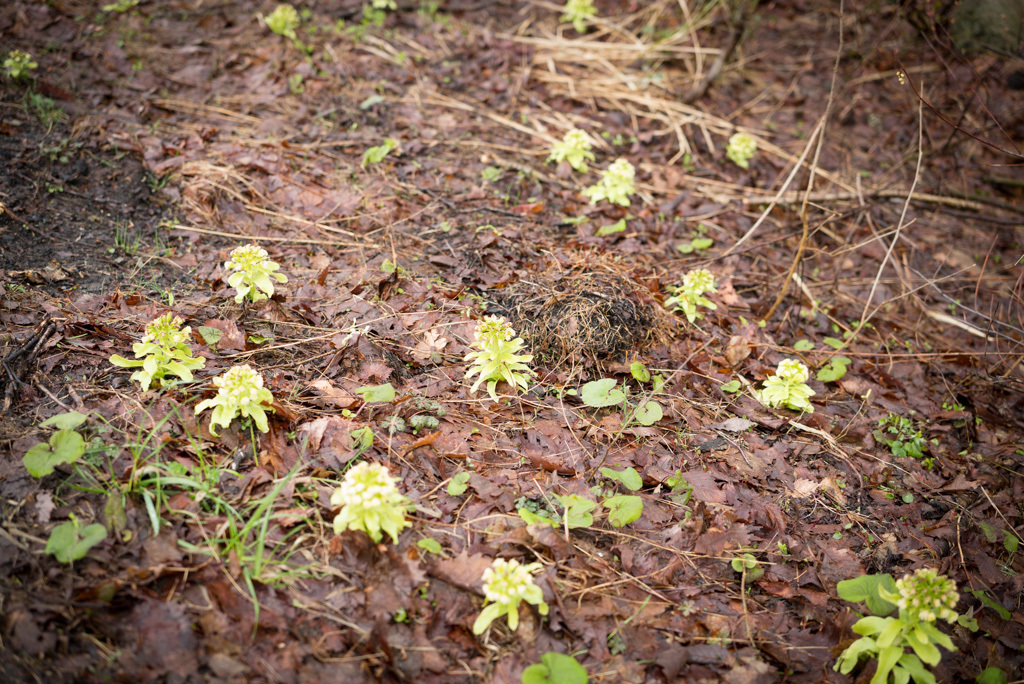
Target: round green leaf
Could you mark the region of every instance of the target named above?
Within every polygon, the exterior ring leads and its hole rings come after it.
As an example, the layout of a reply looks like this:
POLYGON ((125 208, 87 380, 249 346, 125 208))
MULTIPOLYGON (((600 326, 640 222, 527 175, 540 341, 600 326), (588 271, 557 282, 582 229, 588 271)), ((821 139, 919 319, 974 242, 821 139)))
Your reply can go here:
POLYGON ((646 367, 642 362, 636 361, 630 365, 630 372, 633 378, 639 382, 644 383, 648 382, 651 377, 650 373, 646 367))
POLYGON ((35 477, 41 478, 53 473, 55 464, 49 444, 40 442, 29 449, 23 458, 23 464, 30 474, 35 477))
POLYGON ((608 521, 615 527, 621 527, 639 519, 642 513, 643 507, 643 503, 641 498, 637 496, 627 495, 616 496, 606 499, 601 503, 609 510, 608 521))
POLYGON ((442 548, 439 542, 432 538, 428 537, 419 540, 417 543, 418 547, 429 553, 440 554, 442 553, 442 548))
POLYGON ((71 411, 64 413, 55 415, 48 419, 40 423, 40 427, 55 427, 61 430, 72 430, 76 428, 87 420, 87 415, 81 413, 76 411, 71 411))
POLYGON ((654 401, 649 401, 635 410, 634 417, 641 425, 648 426, 652 425, 662 419, 663 415, 663 411, 661 405, 654 401))
POLYGON ((395 392, 394 387, 389 383, 381 385, 361 387, 355 390, 355 393, 362 395, 365 403, 389 403, 395 400, 395 392))
POLYGON ((723 384, 719 386, 721 390, 726 393, 735 393, 739 391, 741 387, 741 384, 739 380, 734 380, 723 384))
POLYGON ((610 378, 606 378, 586 383, 580 388, 580 397, 586 405, 597 408, 617 405, 623 402, 625 398, 624 393, 620 390, 616 389, 617 381, 610 378))

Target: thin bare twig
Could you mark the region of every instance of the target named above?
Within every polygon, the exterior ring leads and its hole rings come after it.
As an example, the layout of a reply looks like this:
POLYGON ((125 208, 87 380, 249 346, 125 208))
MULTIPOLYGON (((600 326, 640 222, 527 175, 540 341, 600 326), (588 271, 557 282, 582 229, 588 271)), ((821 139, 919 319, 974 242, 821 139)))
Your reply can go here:
POLYGON ((833 106, 836 86, 839 76, 838 69, 843 49, 843 34, 844 0, 840 1, 839 12, 838 45, 833 70, 833 77, 827 102, 821 125, 821 133, 818 138, 814 157, 811 164, 807 187, 803 199, 800 213, 803 231, 795 257, 785 277, 774 302, 770 309, 763 317, 766 320, 771 318, 777 310, 786 295, 790 281, 793 277, 798 267, 804 253, 809 235, 809 222, 807 216, 809 198, 812 191, 821 151, 823 147, 827 125, 833 106))

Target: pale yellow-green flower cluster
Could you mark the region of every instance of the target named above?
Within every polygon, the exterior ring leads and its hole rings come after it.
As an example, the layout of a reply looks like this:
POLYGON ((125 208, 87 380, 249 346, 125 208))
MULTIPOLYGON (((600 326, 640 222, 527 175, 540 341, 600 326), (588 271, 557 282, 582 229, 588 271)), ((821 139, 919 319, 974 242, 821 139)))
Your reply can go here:
POLYGON ((728 158, 739 166, 744 169, 749 169, 749 161, 755 154, 757 150, 757 144, 754 138, 747 134, 743 133, 735 133, 729 140, 726 152, 728 158))
POLYGON ((226 372, 214 378, 213 382, 219 389, 215 397, 200 402, 195 408, 196 414, 213 407, 210 429, 211 433, 216 436, 215 426, 220 425, 227 428, 233 419, 238 416, 251 418, 256 427, 262 432, 269 432, 269 426, 266 411, 274 411, 273 407, 269 405, 273 400, 272 392, 265 388, 262 376, 248 365, 242 364, 231 368, 226 372))
POLYGON ((289 4, 280 4, 268 15, 264 17, 264 21, 268 27, 276 34, 295 40, 296 38, 296 30, 300 24, 299 16, 294 7, 289 4))
POLYGON ((182 328, 182 319, 169 313, 152 320, 147 326, 142 341, 133 345, 133 351, 136 358, 131 360, 115 354, 109 358, 110 362, 119 367, 142 367, 131 376, 132 381, 139 381, 143 391, 147 391, 152 383, 163 384, 164 378, 168 375, 176 376, 185 381, 193 381, 192 371, 204 367, 206 359, 193 357, 191 350, 187 345, 191 331, 189 327, 182 328))
POLYGON ((254 302, 269 298, 275 290, 272 278, 281 283, 287 282, 287 277, 277 271, 280 265, 268 259, 268 252, 255 244, 247 244, 233 250, 228 261, 224 265, 225 269, 235 271, 228 277, 228 284, 238 292, 234 300, 240 304, 246 296, 254 302))
POLYGON ((33 60, 30 54, 19 50, 11 50, 3 62, 3 68, 8 77, 15 81, 29 75, 30 71, 38 68, 38 63, 33 60))
POLYGON ((567 161, 572 168, 585 174, 589 169, 587 161, 595 161, 595 156, 592 151, 592 142, 588 135, 580 129, 572 129, 564 135, 562 141, 553 145, 548 161, 562 162, 567 161))
POLYGON ((933 622, 938 619, 950 623, 956 621, 958 614, 955 609, 960 597, 954 581, 943 575, 938 575, 934 569, 920 568, 912 574, 906 574, 902 579, 895 581, 899 598, 895 603, 900 610, 905 612, 906 617, 913 622, 933 622))
POLYGON ((190 326, 181 327, 183 322, 181 318, 168 313, 151 321, 147 326, 142 340, 142 344, 151 343, 165 349, 173 349, 189 340, 191 331, 190 326))
POLYGON ((668 288, 673 295, 665 300, 664 305, 684 314, 690 323, 703 316, 697 310, 698 305, 711 309, 717 309, 717 305, 704 297, 704 293, 717 291, 714 276, 706 269, 694 269, 684 275, 683 284, 678 287, 668 288))
POLYGON ((568 0, 559 21, 572 23, 575 30, 579 33, 585 33, 587 20, 596 16, 597 12, 592 0, 568 0))
POLYGON ((376 542, 380 542, 385 531, 397 544, 399 534, 403 528, 412 524, 404 517, 411 501, 399 492, 387 469, 383 465, 361 462, 349 470, 340 486, 332 493, 331 504, 342 507, 333 522, 335 534, 340 534, 347 529, 364 531, 376 542))
POLYGON ((772 408, 785 407, 795 411, 813 412, 813 407, 809 401, 809 397, 817 393, 805 384, 809 377, 809 369, 800 361, 793 359, 788 359, 780 362, 775 375, 766 379, 764 387, 761 391, 759 397, 762 403, 772 408))
POLYGON ((507 560, 499 558, 483 574, 483 592, 488 603, 476 620, 473 627, 474 634, 482 634, 494 620, 506 614, 509 629, 517 630, 519 619, 518 608, 523 601, 538 607, 538 612, 542 615, 548 615, 548 605, 543 599, 543 591, 533 581, 533 574, 543 567, 538 563, 522 565, 516 560, 507 560))
POLYGON ((595 204, 600 201, 605 199, 610 202, 622 206, 630 206, 630 195, 635 194, 635 169, 629 161, 623 158, 619 158, 609 166, 598 183, 585 189, 582 193, 591 199, 591 204, 595 204))
POLYGON ((467 378, 477 375, 477 379, 469 391, 474 392, 485 382, 488 392, 494 401, 498 400, 496 389, 497 383, 504 380, 514 391, 521 387, 525 392, 529 387, 529 378, 535 372, 526 364, 533 359, 533 355, 518 353, 525 348, 525 342, 516 335, 510 324, 499 316, 487 316, 478 323, 474 334, 477 351, 473 351, 466 355, 465 360, 472 363, 466 374, 467 378))

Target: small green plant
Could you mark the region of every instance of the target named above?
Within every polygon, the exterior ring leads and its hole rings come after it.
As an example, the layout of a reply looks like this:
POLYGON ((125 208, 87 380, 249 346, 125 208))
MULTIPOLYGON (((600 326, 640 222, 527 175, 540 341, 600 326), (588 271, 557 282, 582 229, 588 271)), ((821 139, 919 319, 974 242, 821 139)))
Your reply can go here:
POLYGON ((841 599, 853 602, 865 601, 872 615, 861 618, 853 627, 853 631, 862 636, 843 651, 833 669, 849 675, 863 657, 877 659, 877 669, 870 684, 905 683, 912 679, 918 684, 934 684, 935 678, 924 666, 936 666, 941 660, 940 646, 950 651, 957 650, 949 637, 934 626, 939 619, 948 623, 956 622, 959 616, 955 609, 960 596, 953 581, 931 569, 921 568, 894 582, 890 575, 867 575, 839 582, 836 589, 841 599), (898 609, 898 617, 889 616, 898 609))
POLYGON ((331 504, 342 507, 332 524, 336 535, 346 530, 362 530, 375 542, 381 542, 384 532, 388 534, 394 543, 398 542, 399 533, 411 524, 405 517, 411 500, 401 494, 385 466, 363 461, 350 469, 339 487, 332 493, 331 504))
POLYGON ((541 656, 540 663, 531 665, 524 670, 521 678, 522 684, 587 684, 589 679, 586 669, 572 656, 560 654, 555 652, 547 652, 541 656))
POLYGON ((139 0, 117 0, 116 2, 104 5, 101 9, 105 12, 125 13, 139 4, 139 0))
POLYGON ((389 154, 393 150, 398 146, 398 142, 391 138, 385 138, 384 142, 380 145, 371 147, 366 150, 362 156, 361 167, 365 168, 368 165, 376 164, 382 162, 389 154))
POLYGON ((131 380, 139 382, 143 391, 147 391, 153 382, 162 387, 168 374, 190 383, 193 379, 192 371, 205 367, 205 358, 193 357, 187 342, 192 334, 189 326, 182 328, 182 319, 168 313, 151 321, 147 326, 142 341, 133 345, 133 351, 136 358, 131 360, 116 354, 111 356, 109 360, 113 365, 124 368, 142 367, 132 375, 131 380))
POLYGON ((808 398, 816 393, 805 383, 809 378, 809 370, 803 363, 794 359, 788 359, 779 363, 775 375, 766 379, 764 387, 759 393, 758 398, 765 405, 771 408, 784 407, 795 411, 808 412, 813 412, 813 408, 808 398))
POLYGON ((380 10, 389 10, 393 11, 397 10, 397 5, 395 0, 372 0, 371 5, 373 9, 380 10))
POLYGON ((34 91, 30 91, 25 94, 24 102, 27 109, 42 123, 48 127, 52 126, 60 121, 63 117, 63 110, 57 106, 54 100, 34 91))
POLYGON ((628 160, 621 158, 614 161, 603 174, 601 179, 598 183, 583 190, 583 194, 591 199, 591 205, 604 200, 622 206, 629 206, 631 202, 629 198, 635 191, 635 168, 628 160))
POLYGON ((413 434, 417 434, 421 430, 432 430, 438 427, 439 421, 437 417, 421 414, 410 416, 409 421, 409 427, 413 430, 413 434))
POLYGON ((574 495, 558 495, 554 497, 563 510, 561 517, 547 504, 543 505, 533 501, 517 501, 517 512, 527 525, 538 524, 547 524, 554 527, 563 527, 570 529, 593 526, 593 518, 592 511, 597 508, 597 503, 591 499, 573 494, 574 495))
POLYGON ((525 346, 525 342, 516 335, 510 324, 499 316, 487 316, 477 324, 474 337, 474 346, 478 349, 466 355, 465 361, 473 363, 464 377, 479 376, 469 391, 474 393, 483 383, 487 382, 487 391, 494 401, 498 400, 496 388, 498 382, 505 381, 514 392, 520 387, 525 391, 529 386, 529 379, 535 372, 526 364, 533 359, 533 354, 519 354, 525 346))
POLYGON ((356 429, 350 430, 348 434, 350 448, 354 450, 355 454, 352 458, 357 458, 370 449, 373 445, 375 435, 372 428, 368 425, 356 429))
POLYGON ((394 401, 396 396, 394 386, 388 383, 380 385, 358 387, 354 392, 362 396, 365 403, 390 403, 394 401))
POLYGON ((451 496, 460 496, 466 492, 468 488, 468 483, 472 474, 465 471, 461 471, 452 476, 447 487, 447 493, 451 496))
POLYGON ((297 40, 296 31, 300 22, 299 14, 291 4, 280 4, 268 15, 263 17, 263 21, 272 32, 295 41, 297 40))
POLYGON ((894 457, 912 457, 918 459, 925 459, 925 452, 928 448, 928 444, 921 431, 916 429, 912 420, 895 414, 891 414, 879 420, 878 429, 873 432, 876 441, 886 443, 894 457))
POLYGON ((707 269, 694 269, 685 274, 681 286, 668 288, 672 295, 663 302, 665 306, 685 315, 689 323, 693 323, 704 316, 697 309, 698 305, 715 311, 718 306, 703 296, 709 292, 717 292, 717 286, 713 275, 707 269))
POLYGON ((595 161, 595 156, 592 150, 592 141, 585 131, 573 128, 566 133, 561 142, 555 143, 552 147, 550 155, 547 160, 557 162, 566 161, 573 169, 585 174, 589 169, 587 161, 595 161))
POLYGON ((276 272, 280 268, 278 264, 268 259, 268 252, 254 243, 235 248, 231 253, 229 259, 224 265, 225 270, 234 271, 228 278, 228 285, 236 290, 235 302, 240 303, 247 298, 251 303, 271 298, 275 290, 273 279, 280 283, 288 282, 287 276, 276 272))
POLYGON ((829 382, 834 382, 844 377, 851 362, 850 358, 843 356, 830 358, 829 363, 820 368, 815 376, 817 380, 824 383, 829 382))
POLYGON ((563 22, 571 22, 575 30, 579 33, 585 33, 587 20, 591 19, 596 16, 597 12, 592 0, 567 0, 563 13, 559 20, 563 22))
POLYGON ((54 472, 56 466, 73 463, 79 460, 86 451, 86 444, 82 436, 75 429, 85 421, 87 416, 76 411, 56 415, 40 423, 39 427, 54 427, 58 428, 47 442, 39 442, 28 450, 22 460, 25 467, 32 476, 39 478, 44 477, 54 472))
POLYGON ((757 561, 756 557, 750 553, 743 553, 742 556, 735 558, 731 561, 731 566, 734 571, 741 574, 745 583, 753 582, 761 578, 764 574, 764 570, 757 561))
POLYGON ((11 50, 4 60, 2 65, 6 75, 9 79, 17 81, 30 76, 30 72, 38 67, 38 63, 33 60, 31 54, 18 50, 11 50))
POLYGON ((72 514, 69 520, 57 526, 52 530, 44 552, 53 554, 60 563, 71 563, 84 557, 92 547, 104 540, 107 536, 107 531, 105 525, 94 523, 83 527, 76 517, 72 514))
POLYGON ((749 169, 749 160, 756 154, 757 148, 757 143, 750 135, 743 133, 736 133, 730 137, 726 151, 727 157, 736 164, 744 169, 749 169))
MULTIPOLYGON (((640 496, 632 495, 608 495, 602 489, 600 493, 605 495, 600 504, 608 510, 608 522, 614 527, 622 527, 637 520, 641 517, 643 509, 643 502, 640 496)), ((601 468, 599 473, 607 479, 623 485, 628 491, 635 492, 642 488, 643 480, 639 473, 631 466, 619 471, 608 468, 601 468)))
POLYGON ((691 238, 689 242, 677 244, 676 249, 680 252, 686 255, 695 251, 705 250, 710 248, 714 245, 714 240, 706 236, 708 229, 704 224, 698 224, 696 228, 691 233, 691 238))
POLYGON ((485 602, 485 606, 473 624, 473 633, 477 635, 482 634, 494 620, 506 615, 509 628, 515 632, 519 622, 519 607, 522 602, 537 606, 540 615, 548 615, 548 605, 543 599, 543 591, 533 581, 533 574, 542 568, 540 562, 522 565, 516 560, 507 560, 499 558, 483 572, 485 602))
POLYGON ((209 408, 213 408, 210 426, 210 433, 216 436, 215 426, 220 425, 227 428, 235 417, 250 418, 260 431, 266 433, 269 429, 266 411, 274 411, 273 407, 268 405, 273 401, 272 393, 265 388, 262 376, 248 365, 242 364, 231 368, 226 372, 214 378, 213 382, 219 390, 215 397, 200 402, 195 408, 196 415, 209 408))
POLYGON ((586 383, 579 389, 579 397, 586 405, 596 408, 610 407, 622 404, 624 416, 623 428, 628 427, 633 420, 646 427, 654 424, 663 418, 663 409, 657 401, 651 400, 641 402, 635 401, 631 398, 629 386, 624 383, 619 390, 617 380, 606 378, 586 383))

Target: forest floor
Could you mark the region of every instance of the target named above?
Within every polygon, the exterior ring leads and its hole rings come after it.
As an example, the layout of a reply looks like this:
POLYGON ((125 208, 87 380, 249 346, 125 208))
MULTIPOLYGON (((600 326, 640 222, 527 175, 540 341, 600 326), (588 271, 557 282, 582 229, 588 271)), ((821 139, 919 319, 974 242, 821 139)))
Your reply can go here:
POLYGON ((958 56, 936 25, 908 21, 896 3, 827 0, 776 0, 743 17, 720 2, 596 0, 600 16, 579 35, 549 1, 403 3, 376 27, 353 0, 315 0, 303 5, 295 41, 273 34, 262 20, 276 3, 187 0, 120 2, 8 0, 0 10, 0 53, 23 49, 39 63, 28 79, 0 79, 0 680, 9 681, 514 682, 547 651, 573 655, 594 682, 866 682, 872 663, 843 676, 832 668, 864 606, 838 597, 838 581, 932 567, 958 583, 963 621, 944 627, 956 646, 933 670, 940 681, 972 681, 988 667, 1017 680, 1024 671, 1024 379, 1023 176, 1019 163, 1024 121, 1011 60, 989 54, 958 56), (374 543, 359 530, 334 535, 331 496, 347 468, 362 460, 385 464, 415 506, 397 543, 374 543), (206 362, 193 381, 144 391, 109 357, 128 356, 150 320, 171 311, 192 328, 191 349, 206 362), (526 393, 499 384, 499 402, 465 378, 477 320, 490 313, 505 316, 531 349, 536 377, 526 393), (238 419, 215 436, 195 404, 214 395, 213 378, 239 362, 258 369, 275 398, 268 433, 238 419), (515 632, 501 620, 476 636, 484 571, 498 557, 542 565, 536 576, 551 612, 524 605, 515 632), (232 249, 252 241, 263 246, 288 278, 269 301, 237 305, 223 265, 232 249), (784 358, 810 366, 813 413, 766 408, 755 394, 784 358), (85 450, 43 477, 29 475, 22 457, 78 413, 85 450), (636 165, 637 191, 628 207, 589 202, 582 192, 617 157, 636 165), (670 288, 696 267, 711 270, 718 287, 694 323, 664 307, 670 288), (575 126, 591 134, 596 158, 586 175, 547 161, 551 145, 575 126), (563 515, 570 494, 599 503, 614 495, 640 496, 642 515, 624 526, 601 504, 589 516, 563 515), (606 378, 629 390, 625 406, 588 407, 578 388, 606 378), (63 564, 45 549, 56 528, 84 534, 78 560, 63 564), (727 141, 740 129, 759 143, 747 170, 726 158, 727 141), (395 398, 372 403, 358 389, 388 384, 395 398), (379 162, 363 156, 388 138, 397 144, 379 162), (518 510, 557 518, 559 527, 526 522, 518 510), (642 421, 629 407, 651 403, 662 417, 642 421), (878 422, 903 432, 906 455, 878 422))

